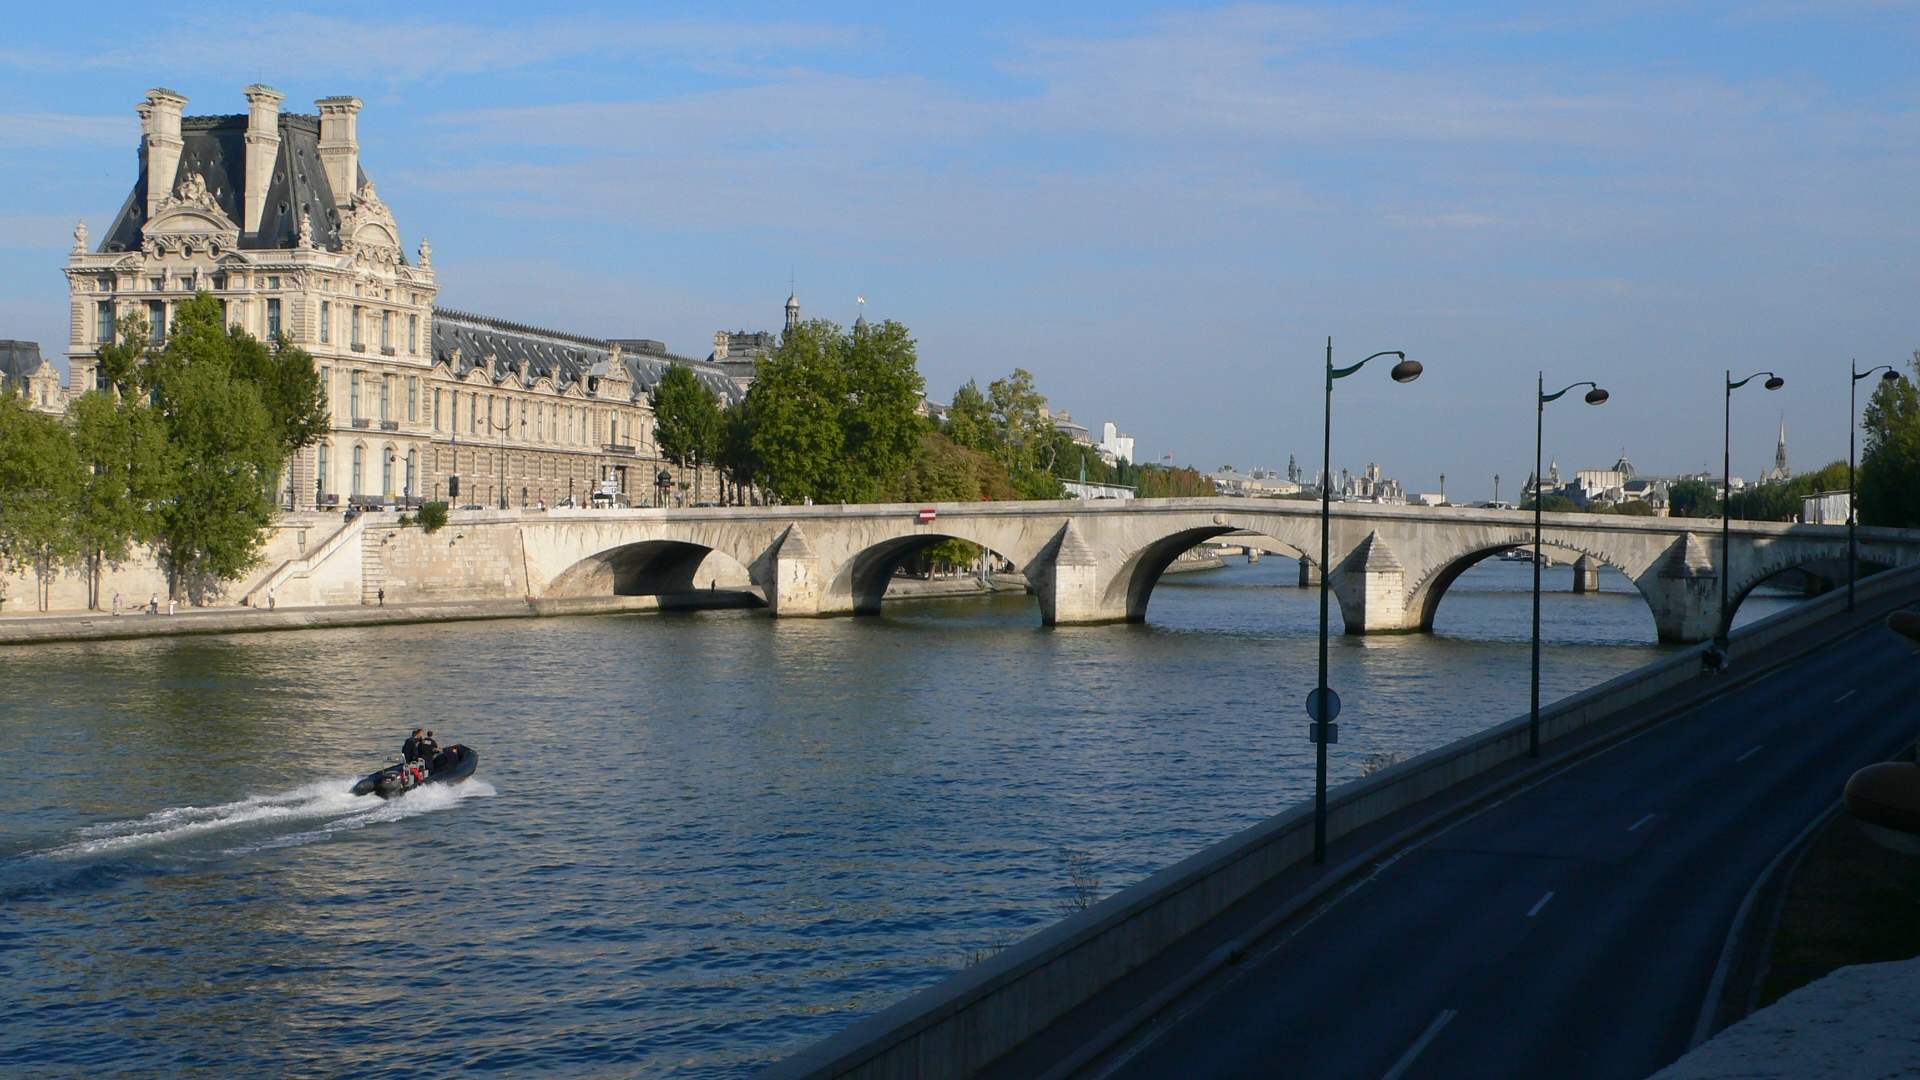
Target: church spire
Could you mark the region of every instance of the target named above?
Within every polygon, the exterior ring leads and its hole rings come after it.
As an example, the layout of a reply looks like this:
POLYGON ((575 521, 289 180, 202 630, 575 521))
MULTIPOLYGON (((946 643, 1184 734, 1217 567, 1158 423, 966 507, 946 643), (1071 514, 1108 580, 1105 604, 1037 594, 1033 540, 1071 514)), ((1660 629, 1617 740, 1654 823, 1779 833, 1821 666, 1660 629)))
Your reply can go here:
POLYGON ((798 325, 800 316, 800 304, 797 298, 797 291, 792 291, 790 287, 790 295, 785 305, 785 332, 789 334, 795 331, 798 325))
POLYGON ((1775 480, 1786 480, 1791 478, 1792 473, 1788 465, 1784 419, 1784 413, 1782 413, 1780 422, 1779 437, 1777 445, 1774 466, 1769 478, 1775 480))

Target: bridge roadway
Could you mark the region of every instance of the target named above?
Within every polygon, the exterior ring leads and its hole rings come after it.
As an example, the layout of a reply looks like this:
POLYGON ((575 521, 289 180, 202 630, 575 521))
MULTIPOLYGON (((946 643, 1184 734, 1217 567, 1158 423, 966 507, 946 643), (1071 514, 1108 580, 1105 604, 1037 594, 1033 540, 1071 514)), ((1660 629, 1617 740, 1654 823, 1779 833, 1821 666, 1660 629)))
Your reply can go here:
POLYGON ((1920 659, 1909 642, 1871 624, 1745 686, 1703 703, 1559 772, 1390 857, 1333 902, 1279 931, 1280 942, 1201 989, 1139 1042, 1076 1076, 1122 1080, 1290 1077, 1338 1080, 1553 1077, 1568 1080, 1641 1080, 1686 1052, 1736 910, 1765 866, 1835 802, 1849 773, 1912 742, 1920 722, 1920 659))

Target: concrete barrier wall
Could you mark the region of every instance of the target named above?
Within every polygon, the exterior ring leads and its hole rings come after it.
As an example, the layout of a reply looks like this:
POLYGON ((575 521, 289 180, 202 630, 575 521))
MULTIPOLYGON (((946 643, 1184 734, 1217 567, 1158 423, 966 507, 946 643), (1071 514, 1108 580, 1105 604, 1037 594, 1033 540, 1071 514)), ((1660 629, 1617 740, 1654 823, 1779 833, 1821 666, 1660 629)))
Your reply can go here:
MULTIPOLYGON (((866 1080, 955 1080, 971 1075, 1195 930, 1312 852, 1312 805, 1297 805, 1137 883, 974 966, 756 1074, 762 1080, 821 1080, 852 1076, 866 1080)), ((1529 717, 1524 715, 1336 789, 1329 794, 1328 836, 1336 839, 1527 753, 1529 717)), ((1542 739, 1549 740, 1646 703, 1700 676, 1699 648, 1694 648, 1564 699, 1542 710, 1542 739)), ((1729 650, 1736 660, 1845 611, 1845 590, 1836 591, 1740 629, 1733 635, 1729 650)), ((1862 601, 1920 588, 1920 566, 1865 578, 1856 588, 1862 601)))

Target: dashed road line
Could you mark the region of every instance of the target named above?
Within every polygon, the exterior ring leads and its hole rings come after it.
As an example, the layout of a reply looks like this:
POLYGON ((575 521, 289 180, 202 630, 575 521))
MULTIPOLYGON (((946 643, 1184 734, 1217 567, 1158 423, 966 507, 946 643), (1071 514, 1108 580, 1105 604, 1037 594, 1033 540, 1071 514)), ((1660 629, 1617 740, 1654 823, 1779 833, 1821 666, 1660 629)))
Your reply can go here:
POLYGON ((1629 827, 1627 831, 1635 831, 1643 825, 1653 819, 1656 815, 1652 813, 1648 813, 1629 827))
POLYGON ((1736 758, 1736 763, 1743 762, 1757 753, 1763 748, 1764 744, 1757 745, 1736 758))
POLYGON ((1399 1080, 1429 1044, 1457 1014, 1457 1010, 1448 1009, 1441 1012, 1436 1018, 1384 1076, 1381 1080, 1399 1080))
POLYGON ((1549 891, 1542 897, 1536 903, 1527 913, 1527 917, 1533 917, 1539 913, 1555 895, 1554 891, 1549 891))
POLYGON ((1846 693, 1835 699, 1834 703, 1838 704, 1844 701, 1848 698, 1852 696, 1857 692, 1857 688, 1854 690, 1850 690, 1846 693))

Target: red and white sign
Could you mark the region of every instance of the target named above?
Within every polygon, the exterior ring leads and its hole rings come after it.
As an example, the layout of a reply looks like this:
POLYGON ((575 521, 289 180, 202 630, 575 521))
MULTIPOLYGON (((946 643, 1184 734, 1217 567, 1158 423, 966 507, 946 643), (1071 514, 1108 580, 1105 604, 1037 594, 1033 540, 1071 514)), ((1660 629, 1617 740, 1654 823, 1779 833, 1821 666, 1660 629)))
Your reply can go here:
POLYGON ((918 516, 919 520, 922 524, 935 522, 937 515, 936 509, 931 508, 920 509, 918 516))

